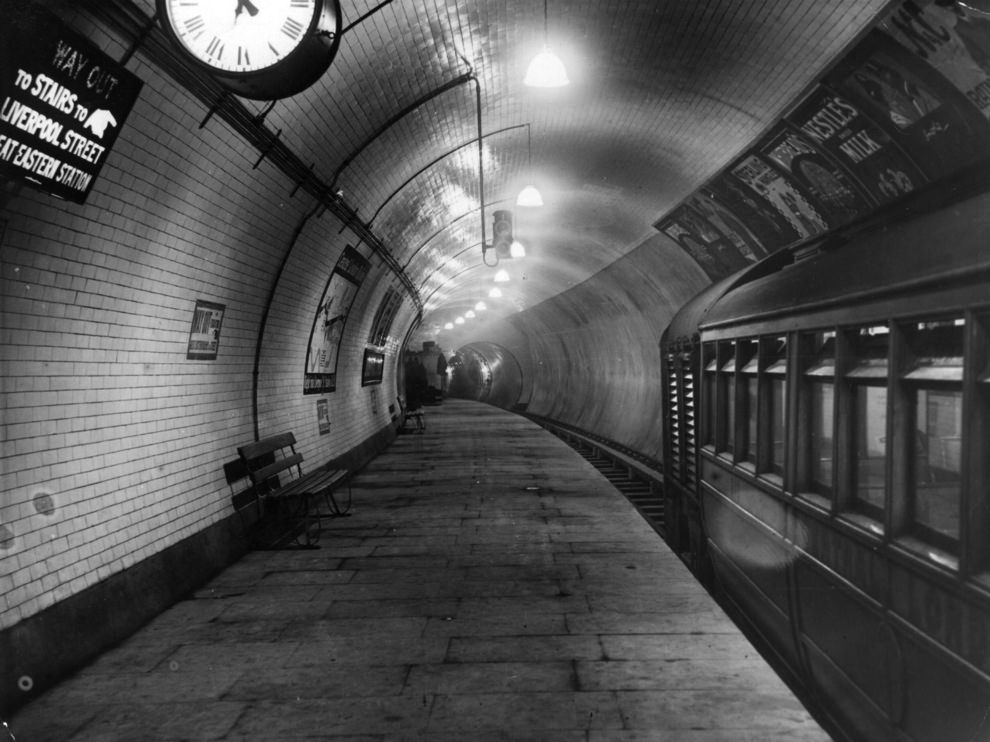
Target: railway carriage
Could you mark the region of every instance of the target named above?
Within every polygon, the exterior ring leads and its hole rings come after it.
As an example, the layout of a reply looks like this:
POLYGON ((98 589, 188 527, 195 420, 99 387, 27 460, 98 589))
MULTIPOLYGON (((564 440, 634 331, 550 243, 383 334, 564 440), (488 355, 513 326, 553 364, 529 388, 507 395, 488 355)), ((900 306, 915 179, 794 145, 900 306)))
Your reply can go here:
POLYGON ((990 335, 990 191, 983 176, 888 208, 877 220, 777 254, 700 294, 677 315, 662 339, 665 416, 665 492, 671 543, 754 630, 770 654, 852 740, 990 740, 990 335))

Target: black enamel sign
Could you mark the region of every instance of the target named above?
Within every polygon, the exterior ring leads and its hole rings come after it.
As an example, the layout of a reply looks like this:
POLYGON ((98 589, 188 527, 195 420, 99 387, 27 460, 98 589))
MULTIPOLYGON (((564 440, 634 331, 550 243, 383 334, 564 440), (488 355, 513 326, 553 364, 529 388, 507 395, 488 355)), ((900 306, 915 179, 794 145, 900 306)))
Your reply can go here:
POLYGON ((0 175, 23 180, 56 196, 79 203, 85 201, 140 91, 141 81, 83 37, 68 28, 56 17, 30 2, 7 14, 0 31, 0 175))

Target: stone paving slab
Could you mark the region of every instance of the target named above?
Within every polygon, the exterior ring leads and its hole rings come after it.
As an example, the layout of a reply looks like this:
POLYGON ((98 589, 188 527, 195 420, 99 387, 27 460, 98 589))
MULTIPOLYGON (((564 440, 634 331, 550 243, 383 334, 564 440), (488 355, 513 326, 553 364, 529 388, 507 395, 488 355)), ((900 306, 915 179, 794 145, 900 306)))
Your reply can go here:
POLYGON ((201 740, 347 741, 512 742, 817 742, 828 738, 640 515, 597 471, 560 441, 520 416, 475 403, 451 400, 431 410, 429 430, 422 436, 403 436, 351 481, 352 517, 326 521, 319 550, 253 552, 114 649, 24 708, 9 723, 17 739, 38 742, 201 740))

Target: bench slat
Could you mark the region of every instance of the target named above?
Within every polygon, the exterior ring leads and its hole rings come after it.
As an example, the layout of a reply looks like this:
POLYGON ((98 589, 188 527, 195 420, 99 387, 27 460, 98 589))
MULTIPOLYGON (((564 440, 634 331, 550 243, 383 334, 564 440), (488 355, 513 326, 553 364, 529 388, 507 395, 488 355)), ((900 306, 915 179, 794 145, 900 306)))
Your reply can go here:
POLYGON ((282 459, 278 459, 273 463, 250 472, 250 477, 255 483, 264 482, 270 478, 302 462, 303 458, 301 454, 294 454, 282 459))
POLYGON ((342 470, 320 471, 286 483, 286 484, 268 495, 270 497, 284 497, 304 493, 316 494, 325 489, 332 489, 346 478, 347 472, 342 470))
POLYGON ((238 448, 238 454, 248 462, 263 455, 277 451, 283 448, 295 446, 296 440, 292 432, 287 432, 265 438, 255 442, 247 444, 238 448))

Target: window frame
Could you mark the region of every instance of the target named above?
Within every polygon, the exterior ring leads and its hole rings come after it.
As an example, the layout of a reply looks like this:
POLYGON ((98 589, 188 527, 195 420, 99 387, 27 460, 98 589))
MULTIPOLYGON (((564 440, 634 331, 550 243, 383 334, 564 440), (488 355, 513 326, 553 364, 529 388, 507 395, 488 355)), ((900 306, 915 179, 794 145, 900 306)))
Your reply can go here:
POLYGON ((789 409, 788 398, 788 381, 790 338, 786 333, 777 333, 760 336, 760 367, 758 387, 759 405, 758 427, 757 470, 761 478, 778 487, 784 487, 788 458, 789 409), (774 436, 777 420, 781 422, 782 442, 779 462, 777 461, 774 436), (775 417, 774 383, 782 384, 780 399, 780 415, 775 417))
POLYGON ((793 488, 798 496, 835 511, 837 477, 838 441, 837 366, 836 351, 839 333, 833 326, 800 332, 797 338, 796 351, 797 391, 797 407, 795 484, 793 488), (831 404, 827 414, 830 424, 831 439, 829 460, 830 484, 816 488, 817 482, 813 480, 812 417, 813 384, 828 384, 831 389, 831 404))
POLYGON ((891 495, 891 428, 892 424, 890 382, 892 344, 891 339, 891 323, 885 320, 878 320, 873 322, 840 328, 837 334, 836 352, 837 368, 836 380, 838 459, 835 506, 839 516, 878 535, 890 533, 888 518, 891 495), (885 396, 884 406, 882 471, 883 475, 882 504, 876 505, 859 496, 859 471, 860 457, 857 448, 858 423, 857 406, 860 389, 883 389, 885 396), (886 346, 882 355, 877 355, 868 342, 861 341, 865 330, 867 336, 874 334, 886 336, 886 346), (886 332, 869 333, 870 329, 882 327, 886 332))
POLYGON ((893 471, 891 530, 893 536, 902 546, 952 569, 958 569, 960 556, 964 547, 966 524, 965 498, 966 482, 965 468, 967 435, 965 415, 967 339, 972 318, 956 315, 901 320, 895 323, 893 339, 897 369, 894 386, 893 471), (950 392, 958 394, 959 466, 956 500, 958 527, 954 537, 917 520, 919 484, 917 480, 917 409, 920 392, 950 392), (956 356, 946 357, 941 364, 933 363, 934 356, 925 356, 912 335, 918 333, 917 325, 952 322, 962 320, 961 345, 956 356))

